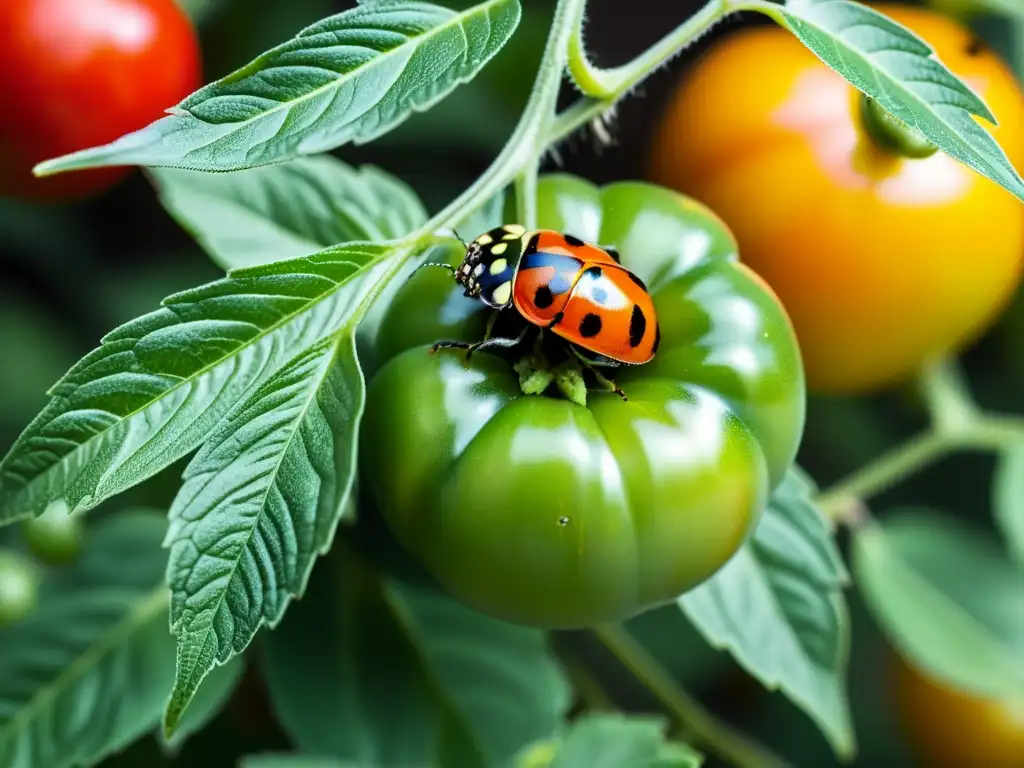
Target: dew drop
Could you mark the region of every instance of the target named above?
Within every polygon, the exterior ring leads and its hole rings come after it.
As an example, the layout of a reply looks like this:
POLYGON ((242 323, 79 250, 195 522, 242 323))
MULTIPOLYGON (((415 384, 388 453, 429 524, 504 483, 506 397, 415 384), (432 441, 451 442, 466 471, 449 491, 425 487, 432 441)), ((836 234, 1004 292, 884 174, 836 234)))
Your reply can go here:
POLYGON ((566 516, 561 516, 558 521, 559 525, 563 527, 568 525, 570 521, 570 518, 566 516))

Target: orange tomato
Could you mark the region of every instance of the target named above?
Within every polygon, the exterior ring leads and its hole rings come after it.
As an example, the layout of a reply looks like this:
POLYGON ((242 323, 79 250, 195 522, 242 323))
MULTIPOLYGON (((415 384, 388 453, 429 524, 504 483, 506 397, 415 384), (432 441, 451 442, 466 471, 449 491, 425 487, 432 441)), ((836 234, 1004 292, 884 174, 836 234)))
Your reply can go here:
MULTIPOLYGON (((741 258, 773 286, 793 320, 804 356, 809 388, 818 392, 859 393, 905 382, 928 360, 959 351, 993 323, 1012 296, 1020 280, 1024 241, 1024 208, 1010 193, 940 151, 922 160, 896 156, 878 146, 861 124, 860 93, 816 58, 789 32, 775 25, 732 32, 695 65, 674 94, 652 143, 649 175, 657 182, 678 189, 706 203, 726 221, 739 241, 741 258)), ((1024 97, 1009 68, 960 24, 926 9, 877 4, 876 8, 914 31, 934 47, 940 59, 980 94, 1001 123, 996 128, 984 122, 1018 169, 1024 156, 1024 97)))
POLYGON ((1005 701, 980 698, 952 689, 930 678, 893 653, 894 669, 894 703, 900 731, 922 767, 933 768, 965 768, 970 765, 982 768, 1017 768, 1024 765, 1024 701, 1005 701))

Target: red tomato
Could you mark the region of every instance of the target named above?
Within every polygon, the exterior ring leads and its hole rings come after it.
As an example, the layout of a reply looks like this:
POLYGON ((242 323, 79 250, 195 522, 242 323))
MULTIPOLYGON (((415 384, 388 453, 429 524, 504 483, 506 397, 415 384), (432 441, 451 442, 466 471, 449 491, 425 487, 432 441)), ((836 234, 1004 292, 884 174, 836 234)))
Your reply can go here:
POLYGON ((126 167, 61 174, 39 180, 30 171, 40 161, 109 142, 156 119, 199 86, 201 77, 199 44, 192 23, 174 0, 0 0, 0 102, 5 116, 0 121, 0 195, 39 200, 64 200, 89 196, 108 189, 129 173, 126 167))

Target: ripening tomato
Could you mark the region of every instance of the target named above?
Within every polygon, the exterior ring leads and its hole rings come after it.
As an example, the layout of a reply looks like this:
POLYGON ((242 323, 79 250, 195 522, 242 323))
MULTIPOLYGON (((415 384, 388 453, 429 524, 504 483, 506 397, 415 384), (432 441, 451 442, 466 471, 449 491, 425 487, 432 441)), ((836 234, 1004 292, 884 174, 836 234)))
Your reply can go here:
MULTIPOLYGON (((720 215, 737 237, 742 259, 771 284, 789 313, 801 344, 810 389, 823 392, 861 393, 904 382, 927 360, 958 351, 992 324, 1017 288, 1024 251, 1024 208, 1010 193, 940 151, 925 158, 906 157, 886 150, 865 127, 860 93, 822 63, 787 31, 774 25, 732 32, 693 67, 672 100, 652 146, 650 177, 703 201, 720 215)), ((1024 98, 1007 65, 959 23, 925 9, 876 4, 876 9, 915 31, 935 48, 940 59, 979 93, 999 120, 997 128, 985 123, 1017 168, 1024 157, 1024 98)))
POLYGON ((901 732, 923 768, 960 768, 966 766, 977 766, 987 768, 1010 768, 1024 765, 1024 700, 1006 700, 988 699, 955 690, 927 676, 893 653, 895 705, 901 732))
POLYGON ((125 167, 62 174, 38 180, 30 172, 38 162, 89 147, 107 143, 156 119, 199 86, 201 77, 199 45, 193 26, 175 0, 1 0, 0 15, 0 102, 5 116, 0 120, 0 195, 37 200, 68 200, 92 195, 111 187, 129 172, 125 167))
POLYGON ((14 551, 0 548, 0 628, 21 620, 30 614, 37 604, 38 592, 38 572, 29 559, 14 551))

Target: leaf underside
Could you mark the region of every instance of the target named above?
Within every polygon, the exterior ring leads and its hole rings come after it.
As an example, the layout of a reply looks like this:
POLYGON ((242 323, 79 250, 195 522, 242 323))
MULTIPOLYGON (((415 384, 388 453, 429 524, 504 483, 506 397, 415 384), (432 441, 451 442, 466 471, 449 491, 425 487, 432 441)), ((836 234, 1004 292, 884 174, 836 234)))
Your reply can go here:
POLYGON ((355 169, 327 154, 233 173, 217 174, 157 167, 148 171, 168 212, 193 235, 216 263, 227 270, 249 267, 308 255, 345 242, 398 240, 426 222, 428 216, 414 193, 400 180, 370 165, 355 169))

